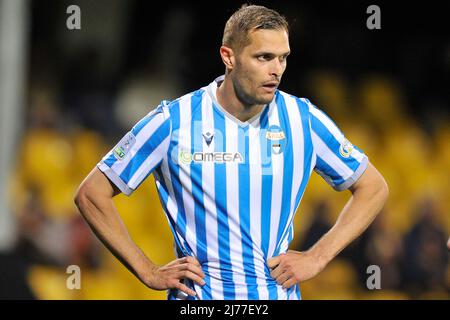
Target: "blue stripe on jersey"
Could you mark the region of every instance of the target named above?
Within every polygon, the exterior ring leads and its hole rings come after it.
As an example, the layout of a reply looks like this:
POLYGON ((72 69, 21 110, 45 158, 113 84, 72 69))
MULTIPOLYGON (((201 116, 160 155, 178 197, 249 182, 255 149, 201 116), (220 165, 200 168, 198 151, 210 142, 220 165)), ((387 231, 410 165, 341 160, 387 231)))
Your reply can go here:
MULTIPOLYGON (((227 207, 226 168, 226 164, 214 163, 215 198, 215 202, 218 224, 218 241, 219 255, 221 270, 221 275, 223 282, 223 292, 225 300, 235 300, 235 288, 232 273, 232 266, 230 252, 229 228, 227 207)), ((225 125, 225 118, 214 107, 213 113, 215 132, 214 143, 216 152, 225 151, 226 142, 225 125)))
POLYGON ((296 293, 296 295, 299 300, 301 300, 300 285, 298 284, 297 283, 295 287, 296 293))
POLYGON ((113 151, 105 161, 104 159, 104 162, 107 166, 111 168, 117 160, 116 155, 115 157, 113 151))
POLYGON ((342 176, 341 176, 325 161, 318 155, 317 154, 316 166, 323 169, 325 169, 320 171, 320 172, 326 175, 333 185, 337 186, 345 182, 345 181, 342 176))
MULTIPOLYGON (((179 292, 179 291, 175 289, 171 289, 167 291, 169 292, 168 293, 167 300, 178 300, 180 299, 177 299, 177 295, 179 292)), ((195 297, 189 295, 184 299, 181 300, 197 300, 195 295, 195 297)), ((186 285, 192 289, 193 289, 189 284, 185 283, 186 285)))
POLYGON ((285 131, 286 140, 287 140, 285 151, 283 152, 284 156, 283 167, 282 197, 280 217, 277 234, 277 242, 276 249, 273 256, 278 256, 279 254, 280 247, 284 237, 286 228, 288 228, 290 223, 289 219, 290 215, 292 185, 293 175, 292 177, 293 169, 293 159, 291 139, 291 128, 289 119, 287 113, 287 109, 284 98, 281 93, 276 96, 276 101, 280 123, 280 127, 285 131))
MULTIPOLYGON (((311 113, 312 120, 311 123, 313 129, 322 140, 338 158, 342 160, 342 159, 339 153, 340 144, 329 130, 315 115, 311 113)), ((354 172, 356 171, 360 164, 357 160, 352 157, 350 157, 342 162, 350 169, 354 172)), ((337 186, 341 183, 336 183, 337 186)))
POLYGON ((261 235, 262 235, 261 242, 261 248, 265 259, 268 259, 269 238, 270 232, 271 200, 272 200, 271 196, 263 196, 266 195, 271 195, 272 191, 272 164, 269 151, 267 147, 267 140, 264 133, 266 132, 269 126, 268 119, 268 113, 269 107, 267 107, 260 119, 260 144, 261 148, 262 170, 262 179, 261 183, 262 187, 261 196, 261 235))
POLYGON ((167 207, 169 199, 169 193, 165 184, 162 178, 163 176, 160 166, 155 171, 155 177, 160 183, 161 187, 158 188, 158 193, 164 212, 167 217, 169 222, 169 226, 171 230, 176 244, 177 252, 178 257, 180 252, 184 256, 191 255, 184 248, 181 243, 176 233, 177 226, 169 212, 167 207))
MULTIPOLYGON (((141 166, 143 163, 151 154, 168 136, 170 132, 170 120, 166 119, 156 130, 142 146, 137 152, 136 154, 120 175, 120 178, 127 184, 134 174, 141 166)), ((147 170, 150 172, 153 171, 153 167, 151 170, 147 170)))
POLYGON ((290 300, 290 298, 292 294, 295 289, 295 285, 287 289, 287 300, 290 300))
POLYGON ((290 243, 292 241, 293 237, 293 224, 291 224, 289 228, 288 239, 288 243, 290 243))
MULTIPOLYGON (((194 210, 197 245, 197 257, 200 264, 202 265, 205 276, 204 281, 207 283, 201 288, 203 293, 203 299, 208 300, 212 299, 210 283, 210 279, 207 268, 208 257, 207 256, 207 244, 205 220, 205 210, 203 196, 204 192, 202 184, 202 164, 193 162, 190 165, 190 176, 192 183, 192 192, 194 199, 194 210)), ((191 124, 191 155, 195 152, 202 151, 203 141, 201 121, 202 121, 202 101, 204 90, 198 90, 191 96, 191 116, 192 120, 191 124)))
POLYGON ((245 275, 248 291, 248 299, 257 301, 259 296, 256 282, 253 252, 253 243, 250 231, 250 179, 249 156, 249 143, 248 126, 243 128, 238 125, 238 150, 244 157, 244 162, 238 165, 239 206, 240 228, 241 229, 243 260, 245 275))
MULTIPOLYGON (((272 187, 272 164, 270 154, 267 145, 267 141, 265 134, 269 126, 268 117, 270 106, 267 106, 261 115, 260 120, 260 139, 262 166, 261 189, 261 249, 264 255, 265 260, 267 261, 270 236, 271 199, 272 187)), ((269 294, 269 300, 276 300, 278 297, 277 289, 275 281, 271 281, 272 285, 268 284, 269 294)), ((273 280, 270 275, 270 271, 267 264, 265 264, 265 274, 267 281, 273 280)))
MULTIPOLYGON (((171 175, 171 179, 172 187, 177 205, 177 214, 176 223, 174 224, 176 229, 183 239, 186 239, 186 216, 182 194, 182 187, 180 182, 179 173, 179 168, 178 163, 174 163, 174 160, 178 162, 178 144, 179 138, 180 116, 180 106, 179 99, 170 105, 170 109, 169 111, 171 115, 172 125, 172 140, 169 146, 168 153, 168 165, 170 169, 171 175)), ((186 240, 184 240, 184 249, 192 255, 192 251, 187 244, 186 240)), ((176 237, 176 234, 173 235, 176 237)))

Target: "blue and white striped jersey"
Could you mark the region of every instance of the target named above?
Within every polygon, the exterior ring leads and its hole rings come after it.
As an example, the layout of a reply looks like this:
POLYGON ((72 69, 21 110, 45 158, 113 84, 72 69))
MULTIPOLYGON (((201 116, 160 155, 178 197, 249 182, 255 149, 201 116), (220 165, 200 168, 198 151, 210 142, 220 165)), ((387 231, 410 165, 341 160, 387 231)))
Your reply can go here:
MULTIPOLYGON (((336 190, 343 190, 349 187, 362 175, 368 164, 367 157, 347 140, 335 124, 308 100, 299 98, 277 90, 272 102, 264 107, 261 112, 245 123, 230 115, 216 100, 216 89, 223 77, 219 77, 209 85, 171 102, 165 101, 136 124, 102 160, 98 166, 123 193, 129 195, 153 172, 161 202, 174 236, 178 256, 191 255, 198 259, 205 274, 205 286, 200 286, 189 281, 188 285, 196 291, 198 299, 301 299, 299 285, 285 290, 270 277, 267 259, 287 251, 293 236, 293 219, 313 169, 336 190)), ((187 298, 176 290, 169 290, 168 299, 187 298)))

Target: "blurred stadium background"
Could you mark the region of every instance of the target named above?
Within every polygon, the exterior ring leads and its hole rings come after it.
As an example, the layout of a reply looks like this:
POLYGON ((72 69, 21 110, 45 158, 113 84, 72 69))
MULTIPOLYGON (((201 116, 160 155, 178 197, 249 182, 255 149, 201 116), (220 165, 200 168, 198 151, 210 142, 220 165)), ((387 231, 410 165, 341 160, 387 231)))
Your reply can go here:
MULTIPOLYGON (((165 299, 167 293, 149 290, 137 280, 95 239, 75 208, 73 198, 76 187, 101 158, 133 124, 163 99, 172 99, 207 84, 224 71, 218 52, 225 20, 242 3, 238 1, 215 2, 207 7, 200 3, 164 1, 164 5, 148 1, 128 0, 53 0, 0 0, 0 99, 1 103, 0 202, 0 299, 165 299), (74 264, 81 267, 81 290, 67 290, 66 267, 74 264), (73 3, 81 7, 81 30, 67 30, 67 7, 73 3)), ((450 233, 450 124, 449 119, 450 39, 441 2, 413 7, 409 4, 380 4, 383 29, 373 31, 366 29, 366 3, 316 1, 309 3, 253 1, 281 11, 292 24, 290 37, 292 53, 280 89, 309 99, 328 113, 352 142, 362 148, 385 177, 390 187, 390 198, 384 210, 365 233, 338 256, 320 275, 301 285, 303 299, 450 299, 449 252, 445 246, 450 233), (367 267, 373 263, 381 268, 381 290, 367 290, 367 267)), ((155 263, 164 264, 173 259, 172 238, 151 176, 132 197, 117 196, 116 203, 133 238, 155 263)), ((314 174, 296 216, 296 234, 291 248, 301 250, 307 249, 333 224, 350 193, 335 193, 318 175, 314 174)))

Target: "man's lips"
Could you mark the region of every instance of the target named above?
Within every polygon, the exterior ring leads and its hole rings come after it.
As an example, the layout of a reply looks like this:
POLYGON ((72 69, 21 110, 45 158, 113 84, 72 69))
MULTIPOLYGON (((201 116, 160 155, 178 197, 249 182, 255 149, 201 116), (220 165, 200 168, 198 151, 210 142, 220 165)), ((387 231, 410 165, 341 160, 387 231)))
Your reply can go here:
POLYGON ((262 85, 265 87, 278 87, 279 83, 280 82, 272 81, 271 82, 267 82, 262 85))
POLYGON ((278 87, 279 83, 280 82, 268 82, 263 84, 262 87, 267 90, 269 91, 273 91, 274 90, 278 87))

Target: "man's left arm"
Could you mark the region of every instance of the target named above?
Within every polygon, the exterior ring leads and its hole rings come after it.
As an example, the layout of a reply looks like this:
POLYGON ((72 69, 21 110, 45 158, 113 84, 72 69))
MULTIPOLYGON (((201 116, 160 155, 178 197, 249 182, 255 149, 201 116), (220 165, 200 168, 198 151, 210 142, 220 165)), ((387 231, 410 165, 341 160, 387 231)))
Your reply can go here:
POLYGON ((289 288, 295 284, 312 278, 324 269, 326 265, 365 230, 375 218, 385 204, 389 193, 387 184, 382 176, 373 165, 369 163, 366 170, 361 176, 349 189, 352 195, 340 214, 334 226, 317 242, 308 251, 302 252, 290 250, 286 253, 272 258, 268 260, 268 264, 271 269, 271 276, 280 284, 285 288, 289 288))

